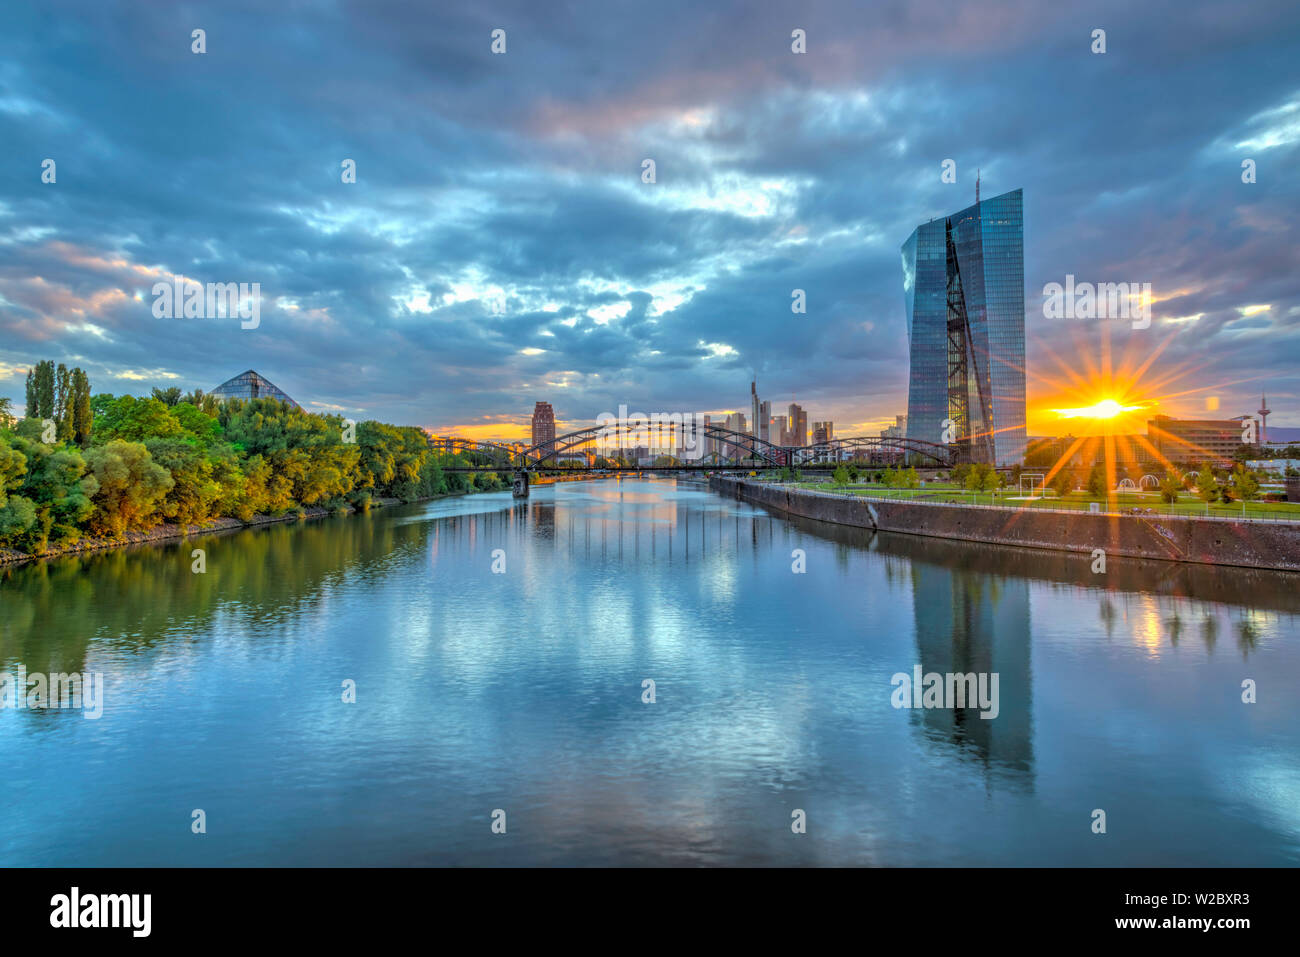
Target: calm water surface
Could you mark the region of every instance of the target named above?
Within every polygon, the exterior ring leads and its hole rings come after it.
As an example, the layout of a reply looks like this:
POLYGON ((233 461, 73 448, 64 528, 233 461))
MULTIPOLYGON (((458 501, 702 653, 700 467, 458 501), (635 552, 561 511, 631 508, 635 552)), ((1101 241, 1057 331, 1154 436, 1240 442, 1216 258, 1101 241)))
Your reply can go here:
POLYGON ((70 710, 0 710, 0 865, 743 864, 806 865, 1293 865, 1300 861, 1300 575, 1111 560, 1106 576, 1091 575, 1087 558, 862 532, 783 518, 683 482, 624 479, 535 488, 528 503, 483 495, 0 570, 0 670, 103 672, 107 704, 99 721, 70 710), (1000 675, 1000 715, 892 708, 892 674, 992 670, 1000 675), (206 549, 207 574, 190 572, 192 548, 206 549), (193 809, 206 811, 207 835, 190 833, 193 809), (790 832, 793 809, 807 811, 807 834, 790 832), (1242 704, 1241 683, 1256 680, 1259 703, 1242 704), (506 810, 507 834, 491 833, 492 810, 506 810), (1089 830, 1095 808, 1107 812, 1106 835, 1089 830), (805 551, 807 573, 792 573, 793 550, 805 551), (645 678, 656 681, 656 703, 641 702, 645 678), (356 681, 356 704, 341 702, 346 679, 356 681))

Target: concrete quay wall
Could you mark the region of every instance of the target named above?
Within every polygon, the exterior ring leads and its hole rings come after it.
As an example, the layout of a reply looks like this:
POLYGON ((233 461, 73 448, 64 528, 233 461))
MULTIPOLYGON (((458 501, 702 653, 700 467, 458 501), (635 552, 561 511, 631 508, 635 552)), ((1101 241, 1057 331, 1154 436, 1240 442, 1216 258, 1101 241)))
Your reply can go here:
POLYGON ((892 532, 1063 551, 1090 553, 1099 548, 1113 556, 1206 564, 1300 571, 1300 523, 1251 521, 1160 515, 1119 515, 1060 510, 933 503, 830 493, 724 476, 710 476, 710 488, 719 493, 809 519, 892 532))

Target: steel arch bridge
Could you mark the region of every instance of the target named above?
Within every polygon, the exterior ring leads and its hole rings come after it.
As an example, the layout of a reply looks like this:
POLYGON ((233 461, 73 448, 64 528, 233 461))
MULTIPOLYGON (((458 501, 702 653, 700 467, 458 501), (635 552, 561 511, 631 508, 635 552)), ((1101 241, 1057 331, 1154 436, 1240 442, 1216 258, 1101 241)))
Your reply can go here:
POLYGON ((949 468, 956 464, 957 447, 914 439, 875 437, 855 437, 834 439, 792 450, 796 456, 795 464, 835 463, 848 460, 864 460, 875 463, 891 460, 910 455, 919 456, 938 468, 949 468))
MULTIPOLYGON (((718 424, 674 425, 671 440, 690 441, 689 448, 697 448, 702 441, 715 447, 700 457, 685 460, 686 464, 661 466, 666 469, 743 467, 755 470, 828 464, 851 460, 883 464, 908 456, 918 457, 937 468, 950 468, 957 462, 957 447, 908 438, 867 437, 841 438, 799 447, 783 446, 718 424)), ((642 445, 651 427, 621 423, 588 427, 558 436, 553 440, 518 450, 493 442, 454 438, 431 444, 446 451, 486 458, 489 462, 451 469, 469 471, 496 470, 529 471, 561 468, 565 454, 595 452, 606 457, 622 457, 617 454, 642 445)), ((646 467, 609 464, 607 471, 643 471, 646 467)))

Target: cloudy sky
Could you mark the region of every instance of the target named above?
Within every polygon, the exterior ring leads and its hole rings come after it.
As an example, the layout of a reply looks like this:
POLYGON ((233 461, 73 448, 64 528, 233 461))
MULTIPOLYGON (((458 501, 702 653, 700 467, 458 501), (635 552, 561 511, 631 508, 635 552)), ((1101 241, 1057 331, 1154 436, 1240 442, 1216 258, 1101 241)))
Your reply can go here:
POLYGON ((917 224, 970 204, 979 167, 984 196, 1024 188, 1030 434, 1064 431, 1048 409, 1107 397, 1105 359, 1166 412, 1226 416, 1252 411, 1267 389, 1274 424, 1300 427, 1300 11, 1294 1, 1099 3, 808 2, 654 3, 463 2, 115 3, 10 3, 0 41, 0 387, 21 408, 25 370, 41 357, 83 366, 95 391, 147 393, 152 386, 210 387, 251 366, 310 408, 485 436, 520 436, 535 399, 551 400, 563 424, 584 425, 604 411, 747 410, 750 378, 779 407, 794 399, 845 435, 876 431, 906 409, 906 344, 899 247, 917 224), (1069 273, 1082 281, 1151 282, 1156 320, 1144 331, 1118 321, 1044 319, 1041 288, 1069 273), (179 274, 201 281, 261 283, 261 326, 245 331, 236 319, 155 319, 151 285, 179 274), (793 288, 807 291, 807 314, 790 312, 793 288), (807 53, 791 52, 793 29, 806 30, 807 53), (206 54, 190 51, 195 28, 206 30, 206 54), (1257 183, 1242 183, 1242 160, 1255 160, 1257 183), (356 183, 340 182, 343 160, 356 161, 356 183), (941 182, 943 160, 956 161, 957 183, 941 182), (56 183, 41 182, 44 159, 56 160, 56 183), (506 53, 490 50, 495 28, 506 30, 506 53), (656 183, 641 182, 644 159, 656 161, 656 183), (1096 28, 1106 30, 1106 53, 1091 52, 1096 28))

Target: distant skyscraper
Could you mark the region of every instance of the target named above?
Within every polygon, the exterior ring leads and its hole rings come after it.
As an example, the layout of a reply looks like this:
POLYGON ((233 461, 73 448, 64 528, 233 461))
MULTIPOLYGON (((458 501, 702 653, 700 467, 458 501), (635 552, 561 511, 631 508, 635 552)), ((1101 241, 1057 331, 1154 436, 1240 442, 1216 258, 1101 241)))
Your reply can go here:
POLYGON ((531 423, 532 441, 533 446, 546 446, 540 450, 543 455, 548 449, 553 449, 556 436, 554 412, 550 402, 537 401, 535 405, 531 423))
POLYGON ((807 414, 799 405, 793 403, 788 406, 789 430, 789 444, 793 447, 803 447, 809 444, 807 440, 807 414))
POLYGON ((905 438, 907 434, 907 416, 903 415, 896 415, 896 421, 894 425, 882 430, 880 434, 882 438, 905 438))
POLYGON ((814 438, 814 443, 819 442, 828 442, 834 438, 833 429, 833 422, 828 421, 822 422, 814 422, 812 427, 814 438), (816 438, 819 433, 824 433, 821 439, 816 438))
MULTIPOLYGON (((747 433, 746 416, 742 413, 732 413, 727 417, 726 428, 738 433, 747 433)), ((725 457, 732 458, 747 454, 747 446, 741 446, 733 444, 727 444, 722 453, 725 457)))
POLYGON ((788 416, 784 415, 777 415, 772 418, 772 422, 770 428, 771 441, 778 445, 785 446, 789 446, 788 416))
POLYGON ((951 420, 951 435, 963 459, 1007 465, 1022 463, 1026 441, 1025 420, 1023 220, 1022 190, 1018 189, 977 203, 952 215, 919 226, 901 248, 910 355, 907 437, 941 444, 946 441, 945 420, 951 420))
POLYGON ((761 401, 759 407, 760 425, 759 434, 759 438, 765 441, 776 442, 771 433, 771 401, 761 401))
MULTIPOLYGON (((879 433, 882 438, 905 439, 907 435, 907 417, 903 415, 895 415, 895 425, 887 427, 879 433)), ((894 461, 902 458, 903 453, 896 447, 892 445, 888 447, 882 447, 881 454, 886 461, 894 461)))
POLYGON ((761 437, 760 403, 756 391, 756 382, 751 380, 751 424, 752 434, 756 437, 761 437))

